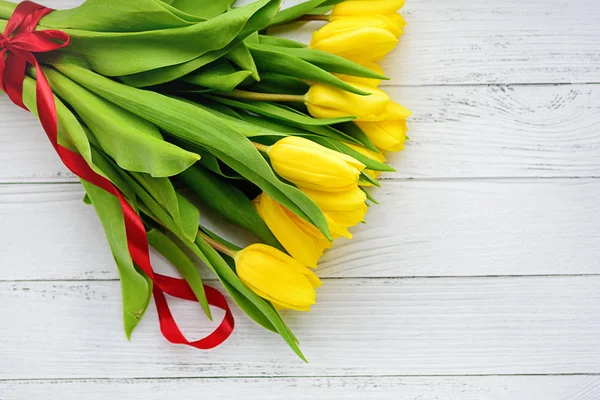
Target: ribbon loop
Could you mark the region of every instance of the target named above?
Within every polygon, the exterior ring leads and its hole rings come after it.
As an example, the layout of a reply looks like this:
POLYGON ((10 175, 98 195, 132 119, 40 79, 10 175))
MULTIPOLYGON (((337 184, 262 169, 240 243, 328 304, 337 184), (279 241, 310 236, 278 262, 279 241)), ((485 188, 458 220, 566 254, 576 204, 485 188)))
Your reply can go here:
POLYGON ((204 285, 209 304, 225 310, 225 317, 219 326, 205 338, 194 341, 187 340, 180 331, 172 315, 166 300, 165 293, 175 297, 191 301, 197 301, 192 290, 185 280, 155 274, 150 261, 148 242, 146 233, 142 220, 120 192, 110 181, 93 171, 82 156, 58 144, 58 121, 53 92, 34 53, 41 53, 57 50, 69 45, 71 39, 66 33, 56 30, 34 31, 43 16, 53 11, 29 0, 18 4, 8 22, 4 34, 0 34, 0 87, 16 105, 27 109, 22 100, 23 86, 27 64, 34 65, 36 72, 36 103, 40 121, 52 145, 67 168, 80 178, 93 184, 118 198, 123 214, 129 252, 133 262, 154 282, 153 293, 159 317, 161 332, 168 341, 179 344, 184 344, 201 349, 208 349, 218 346, 230 336, 234 328, 234 318, 225 298, 217 289, 204 285))

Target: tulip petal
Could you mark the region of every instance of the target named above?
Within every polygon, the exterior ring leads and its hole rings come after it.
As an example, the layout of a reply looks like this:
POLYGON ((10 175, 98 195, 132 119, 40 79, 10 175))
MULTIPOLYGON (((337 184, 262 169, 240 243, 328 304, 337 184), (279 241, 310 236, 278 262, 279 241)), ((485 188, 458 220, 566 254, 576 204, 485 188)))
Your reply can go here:
POLYGON ((274 248, 260 244, 253 244, 239 252, 235 259, 237 272, 241 280, 260 296, 269 299, 273 299, 279 303, 300 306, 307 306, 316 303, 316 293, 310 276, 306 271, 312 272, 293 258, 274 248))
POLYGON ((356 186, 352 190, 334 193, 318 191, 307 189, 302 189, 304 193, 322 209, 341 211, 351 211, 359 208, 361 209, 367 199, 365 193, 356 186))
POLYGON ((382 150, 395 152, 403 149, 406 138, 407 125, 405 120, 392 120, 388 121, 366 122, 355 122, 363 131, 375 146, 382 150))
POLYGON ((275 236, 291 256, 303 264, 312 268, 316 268, 318 261, 322 255, 325 248, 331 247, 331 243, 313 226, 298 217, 290 211, 286 209, 267 195, 263 193, 258 197, 257 206, 258 212, 275 236))
POLYGON ((310 111, 313 109, 318 111, 337 110, 343 115, 353 115, 359 118, 368 120, 372 118, 378 119, 382 119, 386 111, 390 98, 386 93, 379 89, 358 84, 352 84, 356 87, 371 94, 367 96, 362 96, 354 94, 329 86, 321 84, 313 84, 306 95, 306 103, 310 111))
POLYGON ((339 224, 348 227, 354 226, 359 223, 363 222, 368 209, 365 203, 362 207, 349 211, 330 210, 324 209, 323 212, 334 221, 339 224))
POLYGON ((305 187, 328 191, 339 191, 355 185, 359 178, 360 172, 366 166, 356 160, 341 153, 328 149, 305 138, 290 136, 280 140, 271 147, 268 153, 275 173, 301 187, 305 187))
POLYGON ((387 15, 395 13, 404 6, 406 0, 347 0, 349 1, 344 1, 334 6, 331 14, 333 17, 342 16, 360 16, 376 14, 387 15))
POLYGON ((363 27, 358 29, 326 38, 317 42, 311 43, 311 47, 320 50, 335 54, 359 63, 370 61, 376 61, 381 59, 395 47, 399 40, 392 33, 385 29, 368 27, 363 27))

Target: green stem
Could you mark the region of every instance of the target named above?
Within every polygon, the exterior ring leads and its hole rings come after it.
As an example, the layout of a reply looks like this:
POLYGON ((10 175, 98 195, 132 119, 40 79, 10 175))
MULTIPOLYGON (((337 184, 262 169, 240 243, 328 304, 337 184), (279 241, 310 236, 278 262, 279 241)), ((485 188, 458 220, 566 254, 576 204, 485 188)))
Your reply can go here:
POLYGON ((329 15, 312 15, 308 14, 300 17, 290 22, 303 21, 329 21, 329 15))
POLYGON ((268 154, 270 147, 259 143, 252 142, 253 145, 261 152, 265 154, 268 154))
POLYGON ((234 259, 237 253, 237 252, 210 237, 204 233, 200 231, 199 230, 198 235, 200 237, 216 250, 234 259))
POLYGON ((219 92, 218 94, 224 97, 229 97, 241 99, 252 100, 264 101, 285 102, 305 102, 305 95, 278 94, 264 93, 252 92, 240 90, 236 89, 230 92, 219 92))

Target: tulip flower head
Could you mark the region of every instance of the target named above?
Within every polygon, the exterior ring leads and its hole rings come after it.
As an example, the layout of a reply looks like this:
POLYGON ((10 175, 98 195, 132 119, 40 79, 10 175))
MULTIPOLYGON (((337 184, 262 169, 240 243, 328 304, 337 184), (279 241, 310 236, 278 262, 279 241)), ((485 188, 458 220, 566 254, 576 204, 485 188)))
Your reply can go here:
POLYGON ((374 16, 361 17, 347 17, 334 20, 314 33, 310 44, 312 48, 334 54, 359 63, 371 62, 380 60, 387 54, 394 49, 398 42, 398 38, 402 33, 402 29, 398 27, 396 23, 386 16, 374 16))
POLYGON ((384 15, 388 16, 394 14, 405 5, 405 0, 347 0, 349 1, 344 1, 335 5, 331 13, 331 18, 335 20, 335 19, 340 17, 357 16, 380 15, 384 15))
POLYGON ((353 86, 371 94, 363 96, 351 93, 335 87, 317 83, 311 86, 305 97, 305 103, 311 115, 317 118, 333 118, 349 116, 356 116, 360 120, 367 121, 380 120, 384 119, 387 111, 387 107, 390 99, 386 93, 379 89, 374 87, 370 87, 357 83, 352 83, 353 86))
POLYGON ((345 228, 354 226, 364 220, 368 208, 366 204, 367 196, 357 185, 354 188, 343 192, 324 192, 316 190, 306 189, 302 189, 304 193, 320 207, 324 214, 337 224, 345 228))
MULTIPOLYGON (((343 143, 347 146, 358 152, 363 155, 373 160, 383 163, 385 163, 386 159, 382 153, 373 151, 362 146, 357 145, 350 143, 343 143)), ((382 171, 364 170, 365 174, 369 175, 372 179, 377 180, 382 171)), ((359 183, 359 185, 364 186, 371 186, 371 183, 359 183)))
POLYGON ((411 114, 411 112, 399 104, 392 101, 390 101, 387 106, 384 120, 378 121, 354 121, 367 136, 374 145, 379 149, 385 151, 390 151, 395 152, 403 149, 406 138, 407 127, 406 120, 411 114))
POLYGON ((360 173, 366 166, 352 157, 327 148, 304 138, 290 136, 280 140, 270 147, 267 152, 273 168, 278 175, 300 187, 324 191, 342 191, 350 189, 356 186, 360 173))
POLYGON ((312 268, 316 268, 317 264, 325 249, 330 248, 332 244, 324 236, 318 229, 289 210, 274 200, 266 194, 262 193, 254 201, 257 211, 271 231, 291 256, 303 264, 312 268))
POLYGON ((292 309, 302 311, 309 311, 311 305, 316 304, 316 293, 315 288, 321 286, 321 281, 310 269, 298 261, 284 253, 270 246, 262 244, 252 244, 236 254, 234 259, 237 273, 242 282, 258 295, 273 303, 277 308, 292 309))
POLYGON ((385 120, 387 121, 364 122, 355 122, 378 149, 386 151, 396 152, 404 149, 404 144, 406 140, 407 124, 405 120, 385 120))

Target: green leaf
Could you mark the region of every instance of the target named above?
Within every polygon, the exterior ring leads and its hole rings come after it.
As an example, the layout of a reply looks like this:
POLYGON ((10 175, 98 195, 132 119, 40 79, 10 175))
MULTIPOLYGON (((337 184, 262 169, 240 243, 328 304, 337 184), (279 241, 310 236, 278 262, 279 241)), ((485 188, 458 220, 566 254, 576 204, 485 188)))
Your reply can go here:
MULTIPOLYGON (((189 62, 210 52, 222 49, 236 39, 242 40, 251 33, 267 26, 279 7, 279 0, 260 0, 245 6, 234 9, 208 20, 190 24, 182 20, 181 26, 155 30, 139 29, 130 32, 85 30, 85 28, 75 29, 67 29, 63 26, 50 25, 53 16, 56 12, 45 18, 39 29, 61 29, 70 36, 71 42, 67 49, 59 51, 64 54, 75 54, 84 57, 94 70, 106 76, 119 76, 128 75, 189 62)), ((128 3, 137 3, 118 0, 104 0, 114 8, 110 12, 119 13, 128 3)), ((153 19, 152 13, 142 13, 130 17, 132 21, 153 19)), ((83 20, 99 20, 98 15, 87 12, 83 20)), ((128 24, 138 24, 129 20, 128 24)))
POLYGON ((303 43, 288 39, 275 36, 263 35, 259 35, 259 43, 261 44, 279 47, 303 48, 307 46, 303 43))
POLYGON ((199 214, 196 208, 192 209, 185 208, 181 210, 181 206, 186 207, 186 200, 177 193, 168 178, 153 178, 147 174, 131 172, 130 175, 137 183, 141 185, 144 189, 170 216, 186 239, 193 240, 197 232, 197 228, 199 220, 199 214), (186 214, 182 211, 188 211, 186 214))
MULTIPOLYGON (((254 60, 251 55, 249 50, 244 42, 242 42, 230 50, 225 56, 225 58, 237 65, 241 70, 252 71, 252 76, 256 81, 260 80, 259 74, 254 60)), ((244 40, 250 43, 254 40, 258 40, 258 35, 253 34, 244 40)))
POLYGON ((377 205, 381 204, 368 192, 370 191, 366 190, 367 189, 361 186, 360 188, 365 194, 368 200, 377 205))
POLYGON ((121 207, 118 199, 97 186, 82 180, 83 185, 101 221, 119 272, 122 294, 123 318, 126 336, 130 338, 132 332, 140 321, 148 306, 151 296, 151 286, 140 272, 135 268, 129 252, 121 207))
POLYGON ((252 75, 252 71, 245 70, 239 71, 234 68, 227 60, 219 59, 183 78, 186 82, 205 87, 214 90, 227 92, 231 91, 250 76, 252 75))
POLYGON ((133 74, 124 75, 119 77, 120 80, 128 85, 135 87, 146 87, 170 82, 180 78, 218 59, 226 54, 232 48, 237 45, 237 41, 235 41, 221 49, 209 52, 190 61, 174 65, 154 69, 133 74))
POLYGON ((250 91, 260 92, 293 94, 302 95, 308 92, 310 85, 299 79, 271 72, 261 72, 261 81, 248 86, 250 91))
POLYGON ((174 145, 164 141, 156 126, 137 116, 92 93, 51 68, 44 68, 45 74, 52 86, 53 90, 69 104, 92 132, 104 151, 117 162, 120 167, 132 171, 145 172, 160 177, 176 175, 194 164, 200 157, 196 154, 184 150, 174 145))
POLYGON ((206 18, 212 18, 226 12, 230 6, 232 6, 235 0, 213 0, 209 1, 187 0, 174 0, 170 3, 173 7, 190 14, 200 16, 206 18))
POLYGON ((55 65, 62 73, 108 100, 157 125, 162 129, 183 140, 202 146, 234 170, 259 187, 271 197, 302 218, 316 226, 326 237, 330 237, 326 220, 319 207, 298 189, 279 180, 263 157, 248 139, 229 125, 225 121, 202 109, 191 104, 156 93, 126 86, 73 64, 55 65))
POLYGON ((275 52, 299 59, 311 64, 331 73, 337 73, 355 76, 368 78, 388 80, 389 78, 372 71, 354 62, 339 56, 319 50, 306 47, 300 48, 297 47, 293 48, 288 46, 284 47, 263 44, 259 46, 253 46, 251 49, 252 53, 257 47, 265 51, 275 52))
MULTIPOLYGON (((181 196, 177 195, 181 217, 185 224, 185 228, 181 230, 178 225, 163 207, 127 172, 120 169, 118 171, 140 200, 139 207, 146 214, 150 216, 161 225, 179 238, 183 243, 190 242, 183 231, 187 232, 190 225, 197 230, 199 219, 199 211, 190 203, 181 196)), ((211 313, 206 296, 202 297, 200 292, 195 292, 201 306, 206 315, 211 319, 211 313)))
MULTIPOLYGON (((199 302, 203 302, 206 297, 203 282, 196 267, 189 257, 167 236, 156 229, 152 229, 147 234, 150 245, 166 258, 170 263, 174 265, 181 275, 189 285, 199 302)), ((209 309, 208 316, 212 321, 212 316, 209 309)))
MULTIPOLYGON (((89 140, 81 124, 73 114, 58 97, 54 96, 57 111, 58 123, 58 143, 63 146, 81 155, 92 168, 98 173, 104 176, 101 170, 96 167, 93 162, 89 140)), ((35 79, 26 76, 23 83, 23 101, 27 108, 37 117, 38 115, 36 101, 36 83, 35 79)))
POLYGON ((71 29, 101 32, 135 32, 159 30, 189 26, 205 19, 199 18, 180 12, 162 1, 150 0, 125 1, 119 0, 86 0, 83 4, 68 10, 56 10, 47 16, 43 18, 42 25, 56 29, 71 29))
MULTIPOLYGON (((334 76, 330 72, 300 58, 290 53, 301 52, 308 49, 290 48, 269 46, 258 44, 253 44, 248 46, 257 66, 260 71, 268 71, 294 77, 305 80, 324 83, 355 94, 362 95, 368 95, 371 93, 363 91, 352 85, 334 76)), ((373 73, 365 68, 368 72, 373 73)))
POLYGON ((276 15, 271 23, 271 26, 280 24, 292 21, 314 10, 315 8, 320 6, 328 0, 309 0, 288 8, 280 11, 276 15))
POLYGON ((321 119, 313 118, 283 105, 260 101, 228 98, 206 94, 205 97, 223 104, 236 108, 241 109, 278 120, 301 127, 310 126, 317 126, 328 125, 350 121, 356 117, 345 117, 329 119, 321 119))
POLYGON ((359 182, 366 183, 370 184, 377 187, 380 187, 380 185, 378 181, 365 173, 364 171, 361 171, 361 173, 359 177, 359 182))
POLYGON ((264 243, 282 250, 283 248, 262 219, 249 199, 238 189, 222 180, 212 173, 202 168, 194 167, 187 170, 178 176, 202 203, 207 206, 221 217, 245 229, 253 234, 264 243))

